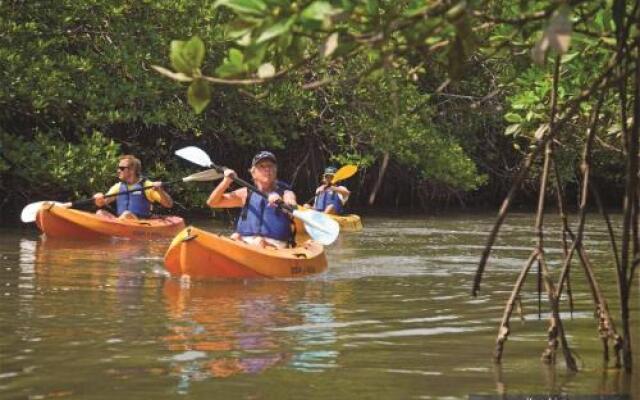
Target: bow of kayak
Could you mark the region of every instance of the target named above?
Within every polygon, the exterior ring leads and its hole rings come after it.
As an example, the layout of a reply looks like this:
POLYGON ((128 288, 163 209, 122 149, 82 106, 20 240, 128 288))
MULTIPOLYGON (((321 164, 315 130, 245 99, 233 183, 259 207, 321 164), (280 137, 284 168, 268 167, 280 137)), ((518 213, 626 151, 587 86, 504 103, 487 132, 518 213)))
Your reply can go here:
POLYGON ((176 216, 148 219, 139 219, 123 220, 102 216, 96 214, 45 203, 38 212, 36 219, 37 226, 47 237, 85 239, 95 239, 111 237, 145 238, 151 236, 172 236, 185 227, 183 219, 176 216))
POLYGON ((220 279, 231 278, 239 279, 250 278, 290 278, 301 277, 321 273, 327 269, 327 262, 323 246, 312 241, 308 241, 301 245, 294 248, 278 249, 268 247, 264 248, 252 245, 212 233, 193 227, 188 227, 182 231, 175 237, 165 255, 165 267, 172 276, 181 276, 186 275, 192 278, 216 278, 220 279))

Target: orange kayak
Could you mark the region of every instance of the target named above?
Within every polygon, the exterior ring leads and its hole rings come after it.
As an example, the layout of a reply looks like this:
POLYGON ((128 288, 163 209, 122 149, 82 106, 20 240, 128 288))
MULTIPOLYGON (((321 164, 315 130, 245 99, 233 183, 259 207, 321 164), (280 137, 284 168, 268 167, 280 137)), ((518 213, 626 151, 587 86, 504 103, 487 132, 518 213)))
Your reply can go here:
POLYGON ((183 218, 171 216, 153 219, 123 220, 101 216, 96 214, 62 207, 51 204, 44 204, 38 212, 36 219, 37 226, 47 237, 64 238, 93 239, 113 237, 146 238, 150 236, 172 236, 185 227, 183 218))
POLYGON ((355 214, 340 215, 330 214, 326 214, 331 218, 339 223, 340 230, 344 232, 351 232, 362 231, 363 227, 360 216, 355 214))
POLYGON ((301 277, 321 273, 328 268, 323 246, 312 241, 308 241, 299 247, 285 249, 263 248, 212 233, 193 227, 187 227, 175 237, 165 255, 165 266, 171 275, 176 276, 187 275, 192 278, 282 278, 301 277))

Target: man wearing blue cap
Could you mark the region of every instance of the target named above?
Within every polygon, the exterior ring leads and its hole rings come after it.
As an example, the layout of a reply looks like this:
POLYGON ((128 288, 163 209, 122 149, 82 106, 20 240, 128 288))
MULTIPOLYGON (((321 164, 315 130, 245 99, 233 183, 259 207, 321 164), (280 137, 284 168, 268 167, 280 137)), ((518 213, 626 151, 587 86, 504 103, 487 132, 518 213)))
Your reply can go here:
POLYGON ((277 180, 277 161, 275 155, 268 151, 261 151, 254 156, 250 170, 255 186, 263 193, 269 195, 267 200, 244 187, 227 193, 225 192, 231 184, 236 173, 231 169, 225 169, 223 179, 212 192, 207 201, 208 205, 213 208, 226 208, 243 207, 235 231, 232 238, 263 247, 270 246, 278 248, 286 248, 292 240, 291 218, 276 205, 281 201, 292 206, 296 204, 296 197, 286 184, 277 180))
POLYGON ((344 206, 348 199, 351 192, 346 187, 333 185, 332 180, 336 173, 336 168, 331 166, 325 169, 322 180, 322 185, 316 189, 316 196, 314 200, 314 209, 323 212, 330 214, 342 214, 344 211, 344 206))

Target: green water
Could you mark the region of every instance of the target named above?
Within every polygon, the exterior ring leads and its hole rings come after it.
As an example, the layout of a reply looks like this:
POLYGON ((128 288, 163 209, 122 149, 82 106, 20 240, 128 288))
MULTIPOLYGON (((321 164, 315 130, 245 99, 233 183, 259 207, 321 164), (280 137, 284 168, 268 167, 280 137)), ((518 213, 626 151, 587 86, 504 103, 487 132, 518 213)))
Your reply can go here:
MULTIPOLYGON (((498 324, 511 287, 532 248, 531 214, 514 215, 506 221, 477 298, 469 296, 476 265, 494 218, 493 214, 432 217, 365 217, 363 233, 343 234, 338 243, 328 248, 329 270, 323 275, 303 280, 181 283, 163 271, 163 254, 169 241, 137 242, 125 240, 97 243, 42 240, 33 226, 0 229, 0 399, 80 398, 85 399, 135 398, 244 399, 399 399, 466 398, 471 394, 623 394, 640 398, 640 357, 636 356, 636 371, 630 376, 604 365, 588 289, 580 268, 571 273, 575 309, 570 315, 566 300, 562 305, 565 328, 581 369, 577 374, 568 373, 559 354, 557 367, 547 367, 538 360, 546 344, 546 305, 543 301, 543 319, 538 318, 535 274, 525 284, 522 318, 515 316, 501 367, 491 361, 498 324)), ((586 242, 617 321, 616 288, 604 225, 594 219, 586 242)), ((635 351, 640 354, 640 279, 635 280, 632 302, 635 351)), ((552 268, 557 272, 562 252, 559 238, 550 235, 547 245, 552 268)), ((209 230, 220 231, 226 228, 205 220, 192 223, 209 230)), ((549 217, 549 225, 557 230, 558 222, 549 217)))

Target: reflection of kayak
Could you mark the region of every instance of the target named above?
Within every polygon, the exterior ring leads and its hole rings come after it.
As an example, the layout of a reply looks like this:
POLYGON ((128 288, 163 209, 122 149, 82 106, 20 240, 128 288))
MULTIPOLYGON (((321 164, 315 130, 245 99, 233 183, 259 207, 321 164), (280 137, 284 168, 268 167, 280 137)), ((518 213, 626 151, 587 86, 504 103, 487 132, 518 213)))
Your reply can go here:
POLYGON ((170 273, 175 276, 187 275, 193 278, 270 278, 299 277, 323 272, 328 267, 323 246, 311 241, 306 242, 301 246, 286 249, 262 248, 204 231, 194 227, 188 227, 178 234, 174 239, 165 255, 165 266, 170 273))
POLYGON ((36 223, 40 230, 49 237, 66 238, 91 239, 110 237, 137 237, 160 236, 172 236, 185 227, 182 218, 174 216, 163 217, 155 219, 121 220, 73 209, 69 209, 51 204, 45 204, 37 213, 36 223))
POLYGON ((339 223, 340 229, 342 231, 349 232, 362 231, 363 227, 360 216, 355 214, 340 215, 330 214, 326 214, 331 218, 339 223))

